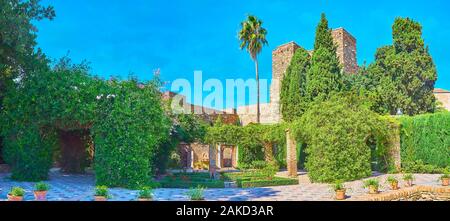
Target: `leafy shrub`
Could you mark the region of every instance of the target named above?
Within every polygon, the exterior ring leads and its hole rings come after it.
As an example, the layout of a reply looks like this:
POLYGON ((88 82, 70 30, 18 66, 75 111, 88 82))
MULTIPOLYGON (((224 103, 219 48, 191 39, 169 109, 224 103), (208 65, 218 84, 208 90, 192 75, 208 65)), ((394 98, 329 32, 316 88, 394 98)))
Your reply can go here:
POLYGON ((269 162, 271 163, 267 163, 261 170, 260 168, 260 173, 264 175, 264 177, 265 177, 270 180, 271 179, 272 179, 279 170, 279 166, 274 162, 269 162))
POLYGON ((369 180, 365 180, 364 183, 363 187, 366 188, 372 186, 378 188, 379 186, 379 181, 376 179, 367 179, 369 180))
POLYGON ((336 182, 332 185, 332 189, 335 191, 341 190, 345 190, 345 187, 342 181, 338 180, 339 181, 334 181, 336 182))
POLYGON ((153 196, 153 192, 151 188, 149 187, 143 187, 139 192, 138 197, 144 199, 151 199, 153 196))
POLYGON ((187 196, 191 199, 189 200, 204 200, 204 188, 200 186, 196 187, 198 188, 192 188, 187 192, 187 196))
POLYGON ((444 168, 450 166, 450 113, 446 112, 432 114, 420 115, 412 117, 403 117, 400 119, 401 123, 401 148, 402 166, 406 171, 413 172, 433 172, 435 169, 437 173, 440 168, 444 168))
POLYGON ((146 185, 151 178, 155 171, 155 152, 159 151, 160 145, 168 136, 170 124, 164 114, 160 101, 159 93, 156 87, 151 82, 142 87, 138 87, 138 82, 134 81, 121 81, 123 82, 110 81, 111 86, 106 96, 99 98, 101 108, 96 120, 92 129, 94 136, 94 142, 96 146, 95 153, 95 163, 96 183, 100 185, 115 186, 131 188, 138 188, 146 185))
POLYGON ((414 176, 412 175, 414 174, 408 173, 403 176, 403 180, 407 181, 411 181, 415 180, 414 176))
POLYGON ((13 187, 9 193, 11 196, 22 197, 25 195, 25 190, 23 188, 19 187, 13 187))
POLYGON ((293 131, 298 140, 302 140, 308 145, 305 151, 307 155, 305 166, 308 171, 308 175, 313 182, 333 182, 337 180, 341 180, 345 181, 363 178, 371 175, 371 150, 368 144, 370 138, 374 137, 381 141, 386 133, 387 128, 385 124, 380 120, 379 116, 369 110, 365 100, 353 94, 336 94, 329 100, 322 102, 314 102, 312 106, 302 117, 300 121, 295 123, 293 131))
POLYGON ((104 197, 109 198, 109 191, 107 186, 103 186, 104 185, 100 186, 96 186, 95 191, 95 196, 100 196, 104 197))
POLYGON ((36 183, 34 188, 36 192, 37 191, 48 191, 49 189, 49 185, 47 183, 41 182, 37 182, 39 183, 36 183))
POLYGON ((398 179, 397 178, 393 176, 389 176, 386 181, 386 182, 390 184, 397 183, 398 183, 398 179))
POLYGON ((262 169, 266 167, 268 163, 269 162, 263 161, 253 161, 251 164, 251 168, 254 169, 262 169))

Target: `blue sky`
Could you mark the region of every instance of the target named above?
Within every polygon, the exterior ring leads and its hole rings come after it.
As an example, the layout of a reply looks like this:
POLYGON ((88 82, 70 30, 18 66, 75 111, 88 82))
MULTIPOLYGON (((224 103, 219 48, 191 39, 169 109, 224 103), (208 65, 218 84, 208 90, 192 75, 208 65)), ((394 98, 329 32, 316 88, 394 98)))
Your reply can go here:
MULTIPOLYGON (((264 48, 260 56, 260 78, 271 79, 271 51, 279 45, 293 40, 307 49, 311 49, 313 45, 315 28, 320 18, 320 12, 326 12, 331 28, 344 27, 357 38, 357 56, 359 64, 372 62, 377 47, 392 44, 391 27, 395 17, 410 17, 420 22, 423 26, 423 35, 437 66, 439 78, 435 87, 450 89, 450 43, 448 39, 450 35, 450 2, 445 0, 422 1, 416 0, 402 1, 382 0, 373 1, 317 0, 244 0, 209 1, 205 0, 172 0, 168 1, 146 0, 68 0, 60 1, 44 0, 43 4, 50 4, 55 7, 57 16, 53 21, 42 21, 38 23, 38 45, 50 58, 59 58, 70 52, 69 56, 76 62, 86 59, 91 63, 93 73, 106 77, 112 75, 126 77, 131 73, 146 81, 152 77, 152 70, 160 67, 162 79, 168 82, 178 78, 193 79, 193 71, 203 70, 203 79, 216 78, 222 80, 240 78, 254 78, 254 64, 247 53, 238 49, 237 32, 241 21, 249 14, 254 14, 262 19, 267 30, 269 45, 264 48)), ((249 101, 238 101, 242 104, 249 101)))

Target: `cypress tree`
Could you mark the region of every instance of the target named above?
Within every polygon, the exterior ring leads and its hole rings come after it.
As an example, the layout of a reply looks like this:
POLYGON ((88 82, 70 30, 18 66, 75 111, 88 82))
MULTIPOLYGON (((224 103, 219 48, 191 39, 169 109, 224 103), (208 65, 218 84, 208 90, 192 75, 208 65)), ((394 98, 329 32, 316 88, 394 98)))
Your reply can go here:
POLYGON ((281 96, 281 110, 284 121, 290 122, 300 117, 304 112, 307 107, 308 103, 307 99, 305 98, 306 90, 306 74, 310 66, 310 57, 309 52, 302 48, 296 49, 296 51, 286 72, 286 74, 282 81, 281 96))
POLYGON ((307 74, 307 79, 306 94, 310 101, 317 99, 326 100, 332 92, 341 90, 343 86, 340 64, 336 54, 336 46, 334 43, 331 31, 328 27, 328 22, 324 14, 322 14, 321 19, 317 27, 313 56, 312 55, 311 66, 307 74))

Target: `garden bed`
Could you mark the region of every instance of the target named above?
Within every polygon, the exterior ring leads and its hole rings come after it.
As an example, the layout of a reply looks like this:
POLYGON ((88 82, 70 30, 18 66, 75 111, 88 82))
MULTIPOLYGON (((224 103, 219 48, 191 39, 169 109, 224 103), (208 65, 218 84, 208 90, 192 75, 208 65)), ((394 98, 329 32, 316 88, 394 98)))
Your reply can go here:
POLYGON ((237 186, 241 188, 260 187, 276 186, 291 185, 298 185, 298 179, 287 178, 281 177, 275 177, 269 178, 260 173, 256 172, 234 172, 232 173, 222 173, 222 179, 225 181, 232 181, 236 182, 237 186))
POLYGON ((211 179, 208 173, 177 173, 165 176, 162 180, 160 180, 161 187, 166 188, 194 188, 200 186, 206 188, 224 188, 224 180, 219 180, 211 179))

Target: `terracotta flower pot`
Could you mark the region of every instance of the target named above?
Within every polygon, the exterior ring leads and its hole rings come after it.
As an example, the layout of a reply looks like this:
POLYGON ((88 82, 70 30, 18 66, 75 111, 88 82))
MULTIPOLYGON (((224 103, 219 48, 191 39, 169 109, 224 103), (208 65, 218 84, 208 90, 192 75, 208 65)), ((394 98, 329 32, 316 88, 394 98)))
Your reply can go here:
POLYGON ((399 189, 398 184, 398 182, 393 182, 391 183, 390 183, 392 191, 393 190, 398 190, 399 189))
POLYGON ((442 186, 449 186, 449 184, 450 178, 443 178, 441 179, 442 183, 442 186))
POLYGON ((336 200, 344 200, 346 197, 345 192, 347 191, 344 189, 340 190, 338 190, 334 191, 336 192, 336 200))
POLYGON ((373 185, 370 185, 369 188, 369 194, 378 194, 378 187, 373 185))
POLYGON ((94 196, 95 201, 107 201, 107 198, 104 196, 94 196))
POLYGON ((406 186, 411 187, 413 186, 413 181, 411 180, 407 180, 406 182, 406 186))
POLYGON ((8 201, 23 201, 23 196, 14 196, 9 194, 7 195, 8 201))
POLYGON ((138 198, 138 201, 152 201, 152 199, 150 198, 138 198))
POLYGON ((46 201, 46 199, 47 191, 34 191, 35 200, 38 201, 46 201))

